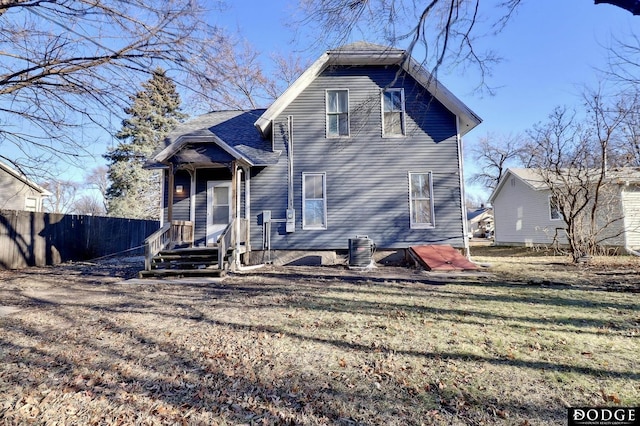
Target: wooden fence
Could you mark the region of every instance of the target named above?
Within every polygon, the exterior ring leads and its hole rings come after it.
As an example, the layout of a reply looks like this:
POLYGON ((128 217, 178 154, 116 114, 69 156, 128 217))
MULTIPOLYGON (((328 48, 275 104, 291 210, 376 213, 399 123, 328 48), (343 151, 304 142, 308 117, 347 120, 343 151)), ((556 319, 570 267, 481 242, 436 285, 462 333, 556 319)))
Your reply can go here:
POLYGON ((0 210, 0 269, 14 269, 32 266, 54 265, 61 262, 86 260, 132 250, 126 253, 133 255, 143 254, 143 240, 159 228, 159 221, 90 216, 70 215, 18 211, 0 210))

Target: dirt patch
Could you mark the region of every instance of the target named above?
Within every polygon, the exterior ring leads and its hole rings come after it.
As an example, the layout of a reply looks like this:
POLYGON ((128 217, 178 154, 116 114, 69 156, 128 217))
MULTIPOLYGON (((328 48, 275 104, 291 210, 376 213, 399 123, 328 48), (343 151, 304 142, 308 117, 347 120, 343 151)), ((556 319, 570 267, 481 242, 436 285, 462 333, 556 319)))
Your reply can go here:
POLYGON ((382 267, 369 271, 356 271, 341 267, 269 267, 242 274, 232 274, 221 282, 204 280, 130 280, 142 265, 123 262, 77 264, 17 271, 0 271, 0 301, 19 310, 0 318, 0 417, 5 424, 378 424, 382 425, 441 424, 564 424, 568 405, 632 405, 640 399, 637 353, 640 349, 640 307, 634 294, 638 286, 638 262, 575 267, 559 259, 553 260, 484 257, 493 266, 478 273, 432 273, 401 267, 382 267))

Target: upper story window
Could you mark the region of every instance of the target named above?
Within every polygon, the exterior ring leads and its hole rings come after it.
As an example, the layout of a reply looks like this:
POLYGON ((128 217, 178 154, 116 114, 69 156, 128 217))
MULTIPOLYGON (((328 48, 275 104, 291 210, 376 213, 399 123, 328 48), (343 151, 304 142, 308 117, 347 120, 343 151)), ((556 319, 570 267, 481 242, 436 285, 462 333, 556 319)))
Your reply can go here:
POLYGON ((409 172, 409 185, 410 215, 411 219, 410 224, 411 229, 420 228, 431 228, 435 226, 433 197, 432 196, 433 191, 432 184, 432 172, 409 172))
POLYGON ((404 92, 402 88, 397 89, 385 89, 382 93, 382 110, 383 136, 403 136, 405 133, 405 111, 404 92))
POLYGON ((332 137, 349 136, 349 93, 347 89, 340 89, 338 90, 326 90, 326 97, 327 130, 327 137, 332 137))

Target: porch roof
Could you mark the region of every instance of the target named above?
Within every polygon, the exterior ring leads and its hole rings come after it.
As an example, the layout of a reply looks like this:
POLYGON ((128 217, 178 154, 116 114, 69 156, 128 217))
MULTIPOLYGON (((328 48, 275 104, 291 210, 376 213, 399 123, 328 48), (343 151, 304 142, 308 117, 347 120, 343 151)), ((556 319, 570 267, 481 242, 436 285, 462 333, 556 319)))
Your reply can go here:
POLYGON ((216 111, 201 115, 180 125, 165 138, 164 144, 152 157, 148 163, 149 168, 160 164, 167 164, 171 159, 178 163, 202 164, 223 162, 235 159, 244 161, 251 166, 264 166, 278 163, 280 151, 273 152, 271 141, 262 138, 259 131, 253 125, 256 119, 264 113, 265 109, 249 110, 216 111))

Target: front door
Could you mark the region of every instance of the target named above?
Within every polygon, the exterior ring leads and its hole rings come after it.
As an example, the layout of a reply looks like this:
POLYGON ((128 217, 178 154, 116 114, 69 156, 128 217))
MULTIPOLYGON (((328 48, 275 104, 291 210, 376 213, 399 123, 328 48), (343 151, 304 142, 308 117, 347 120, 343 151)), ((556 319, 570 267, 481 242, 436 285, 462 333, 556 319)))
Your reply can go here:
POLYGON ((232 209, 231 196, 232 194, 230 181, 207 181, 207 245, 211 245, 216 243, 218 238, 232 219, 232 209))

